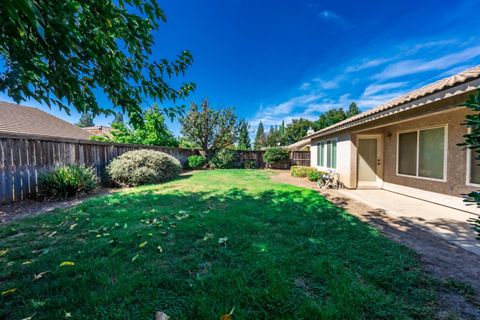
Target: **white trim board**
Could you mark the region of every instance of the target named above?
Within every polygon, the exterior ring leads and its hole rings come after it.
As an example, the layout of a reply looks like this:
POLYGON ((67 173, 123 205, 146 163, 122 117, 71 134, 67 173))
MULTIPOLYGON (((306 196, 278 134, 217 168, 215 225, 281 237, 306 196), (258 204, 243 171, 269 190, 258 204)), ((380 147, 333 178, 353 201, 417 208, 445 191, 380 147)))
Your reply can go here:
POLYGON ((385 182, 383 183, 383 189, 389 191, 401 194, 425 201, 441 205, 455 209, 479 215, 480 213, 480 208, 477 208, 475 204, 469 205, 463 202, 463 198, 459 196, 457 197, 434 192, 416 188, 401 185, 385 182))

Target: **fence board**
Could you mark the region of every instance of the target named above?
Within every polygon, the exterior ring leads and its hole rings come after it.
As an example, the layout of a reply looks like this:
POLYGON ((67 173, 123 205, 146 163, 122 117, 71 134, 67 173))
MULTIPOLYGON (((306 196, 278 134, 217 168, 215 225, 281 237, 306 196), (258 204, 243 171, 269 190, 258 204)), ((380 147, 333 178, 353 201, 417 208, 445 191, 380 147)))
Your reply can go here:
MULTIPOLYGON (((41 175, 61 165, 70 164, 84 164, 94 167, 99 177, 105 177, 105 166, 113 159, 121 154, 132 150, 145 149, 157 150, 170 154, 184 164, 190 155, 199 154, 199 150, 138 145, 131 145, 78 140, 73 140, 51 137, 40 137, 28 135, 15 135, 0 133, 0 203, 19 201, 23 200, 38 193, 38 182, 41 175)), ((263 161, 263 151, 238 151, 241 160, 255 160, 257 168, 262 168, 266 165, 263 161)), ((295 165, 310 166, 310 152, 301 152, 295 151, 290 153, 291 162, 295 165)))
POLYGON ((290 154, 290 159, 292 163, 292 165, 301 166, 310 166, 310 155, 311 155, 310 151, 291 151, 290 154))
POLYGON ((150 149, 157 150, 173 155, 184 165, 189 155, 198 154, 198 151, 178 148, 167 148, 151 146, 112 144, 98 142, 39 137, 31 136, 11 135, 1 133, 0 138, 0 203, 20 201, 38 193, 38 181, 41 174, 50 171, 58 166, 68 164, 85 164, 94 167, 99 177, 104 176, 105 167, 112 159, 121 154, 128 151, 142 149, 150 149))

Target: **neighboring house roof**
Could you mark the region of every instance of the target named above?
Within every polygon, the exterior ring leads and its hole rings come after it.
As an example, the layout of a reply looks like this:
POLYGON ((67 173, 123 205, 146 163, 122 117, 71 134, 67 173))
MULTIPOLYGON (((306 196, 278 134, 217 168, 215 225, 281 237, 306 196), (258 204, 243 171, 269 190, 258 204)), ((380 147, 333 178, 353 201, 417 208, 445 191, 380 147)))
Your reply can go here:
POLYGON ((106 135, 110 135, 112 129, 111 127, 103 126, 91 126, 89 127, 83 127, 82 129, 94 135, 100 135, 102 134, 106 135))
POLYGON ((465 83, 473 80, 480 79, 480 64, 478 66, 471 68, 452 76, 440 80, 416 90, 412 91, 386 103, 337 123, 314 133, 303 138, 299 143, 305 140, 309 142, 312 138, 340 130, 346 125, 350 124, 354 126, 355 122, 364 123, 359 121, 383 112, 415 101, 428 96, 465 83))
POLYGON ((295 143, 289 145, 285 147, 287 150, 292 151, 302 151, 305 147, 309 146, 311 142, 310 139, 303 139, 295 143))
POLYGON ((0 133, 17 134, 25 134, 46 137, 54 137, 83 140, 88 140, 90 135, 89 133, 74 125, 39 109, 5 102, 0 102, 0 133))

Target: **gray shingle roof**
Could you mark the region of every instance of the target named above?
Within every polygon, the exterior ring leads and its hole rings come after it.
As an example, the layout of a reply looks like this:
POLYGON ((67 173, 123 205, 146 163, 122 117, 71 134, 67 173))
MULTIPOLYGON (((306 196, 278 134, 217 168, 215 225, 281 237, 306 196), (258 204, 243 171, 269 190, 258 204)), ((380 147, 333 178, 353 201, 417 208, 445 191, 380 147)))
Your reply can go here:
POLYGON ((11 103, 4 102, 0 102, 0 133, 37 135, 43 137, 52 137, 83 140, 88 140, 90 134, 82 129, 61 119, 47 113, 36 108, 23 106, 11 103))

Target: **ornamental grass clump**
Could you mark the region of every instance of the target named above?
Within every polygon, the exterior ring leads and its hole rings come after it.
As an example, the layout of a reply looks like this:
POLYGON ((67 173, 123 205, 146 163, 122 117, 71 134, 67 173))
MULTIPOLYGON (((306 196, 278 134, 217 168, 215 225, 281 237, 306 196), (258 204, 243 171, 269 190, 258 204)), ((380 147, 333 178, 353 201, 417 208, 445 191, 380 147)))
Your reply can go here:
POLYGON ((46 198, 55 199, 65 199, 69 197, 73 197, 88 193, 94 190, 99 185, 99 180, 97 177, 93 168, 82 165, 66 165, 57 168, 50 172, 41 175, 39 183, 40 193, 42 195, 46 198))
POLYGON ((121 186, 126 186, 131 187, 149 184, 154 184, 166 182, 178 176, 181 171, 181 164, 177 159, 165 153, 152 150, 136 150, 127 152, 114 159, 107 167, 107 171, 112 182, 121 186))

